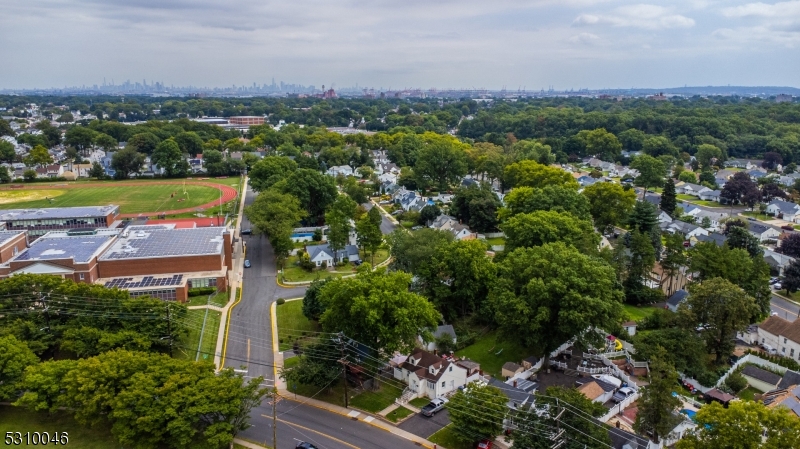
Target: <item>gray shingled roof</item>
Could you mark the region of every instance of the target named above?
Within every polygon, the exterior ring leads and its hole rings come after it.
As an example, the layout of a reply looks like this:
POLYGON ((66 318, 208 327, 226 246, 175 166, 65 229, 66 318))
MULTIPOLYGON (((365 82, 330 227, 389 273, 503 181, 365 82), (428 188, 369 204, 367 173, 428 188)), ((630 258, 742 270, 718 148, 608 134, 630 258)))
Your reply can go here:
POLYGON ((688 292, 682 289, 677 291, 667 300, 667 304, 674 306, 678 306, 684 299, 688 297, 688 292))
POLYGON ((742 371, 743 375, 759 380, 772 385, 777 385, 782 380, 781 376, 765 370, 754 365, 747 365, 742 371))

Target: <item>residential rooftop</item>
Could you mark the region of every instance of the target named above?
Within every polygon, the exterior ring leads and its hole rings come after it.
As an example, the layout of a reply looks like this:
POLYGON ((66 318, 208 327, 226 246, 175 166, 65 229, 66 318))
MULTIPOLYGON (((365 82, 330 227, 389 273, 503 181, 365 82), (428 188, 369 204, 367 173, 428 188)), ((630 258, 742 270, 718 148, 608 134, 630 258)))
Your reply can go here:
POLYGON ((31 209, 9 209, 0 211, 0 220, 6 221, 11 220, 36 220, 76 218, 104 217, 112 213, 119 214, 119 205, 108 205, 106 206, 63 207, 31 209))
POLYGON ((130 226, 124 231, 113 245, 99 260, 141 259, 146 258, 210 255, 222 254, 224 242, 223 234, 228 228, 220 227, 177 229, 170 229, 166 224, 156 226, 130 226))

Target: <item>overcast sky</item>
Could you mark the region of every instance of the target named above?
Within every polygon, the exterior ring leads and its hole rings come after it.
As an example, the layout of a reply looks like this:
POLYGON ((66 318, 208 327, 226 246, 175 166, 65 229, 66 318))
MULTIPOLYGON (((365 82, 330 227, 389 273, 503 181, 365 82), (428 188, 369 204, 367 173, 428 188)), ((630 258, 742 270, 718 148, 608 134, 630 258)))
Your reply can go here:
POLYGON ((224 86, 281 81, 328 86, 407 87, 433 87, 540 88, 669 87, 688 85, 767 85, 800 86, 800 0, 773 2, 679 0, 645 3, 617 0, 239 0, 0 0, 0 89, 102 84, 104 76, 109 81, 158 81, 177 85, 224 86))

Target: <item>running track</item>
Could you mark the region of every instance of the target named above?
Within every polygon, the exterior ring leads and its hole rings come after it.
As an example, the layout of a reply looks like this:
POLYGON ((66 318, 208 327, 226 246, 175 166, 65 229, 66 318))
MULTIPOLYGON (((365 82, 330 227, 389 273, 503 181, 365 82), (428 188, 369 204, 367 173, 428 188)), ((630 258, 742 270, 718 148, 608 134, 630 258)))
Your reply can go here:
MULTIPOLYGON (((147 212, 127 214, 120 214, 119 218, 135 218, 141 216, 152 216, 161 214, 165 214, 169 215, 194 212, 198 209, 206 209, 219 206, 235 199, 238 195, 237 190, 229 186, 209 182, 191 181, 186 181, 185 184, 190 185, 197 185, 215 188, 222 191, 221 198, 214 201, 193 207, 180 209, 152 212, 147 212)), ((139 185, 184 185, 184 181, 180 180, 172 181, 143 182, 129 183, 107 183, 92 185, 56 184, 25 186, 25 189, 12 189, 16 190, 42 189, 94 188, 124 185, 138 186, 139 185)))

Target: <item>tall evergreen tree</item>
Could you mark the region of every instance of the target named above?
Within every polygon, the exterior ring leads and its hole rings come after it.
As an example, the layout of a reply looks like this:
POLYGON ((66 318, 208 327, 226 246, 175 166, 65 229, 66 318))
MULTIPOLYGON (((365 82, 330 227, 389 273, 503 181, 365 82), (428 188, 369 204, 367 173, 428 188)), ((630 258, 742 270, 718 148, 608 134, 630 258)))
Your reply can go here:
POLYGON ((671 392, 679 378, 673 366, 668 362, 668 355, 666 350, 660 347, 650 360, 650 384, 643 388, 642 397, 638 400, 639 408, 634 427, 640 434, 652 433, 654 441, 658 443, 661 438, 667 436, 681 420, 674 413, 675 409, 679 406, 680 402, 677 397, 673 397, 671 392))
POLYGON ((651 241, 655 250, 656 258, 658 261, 661 248, 661 236, 656 208, 653 204, 645 201, 638 201, 634 207, 632 212, 628 219, 628 223, 632 230, 637 230, 641 233, 650 236, 651 241))
POLYGON ((661 199, 660 206, 661 210, 665 212, 671 216, 673 216, 675 210, 677 205, 676 196, 675 184, 673 179, 667 178, 664 185, 662 194, 661 199))

